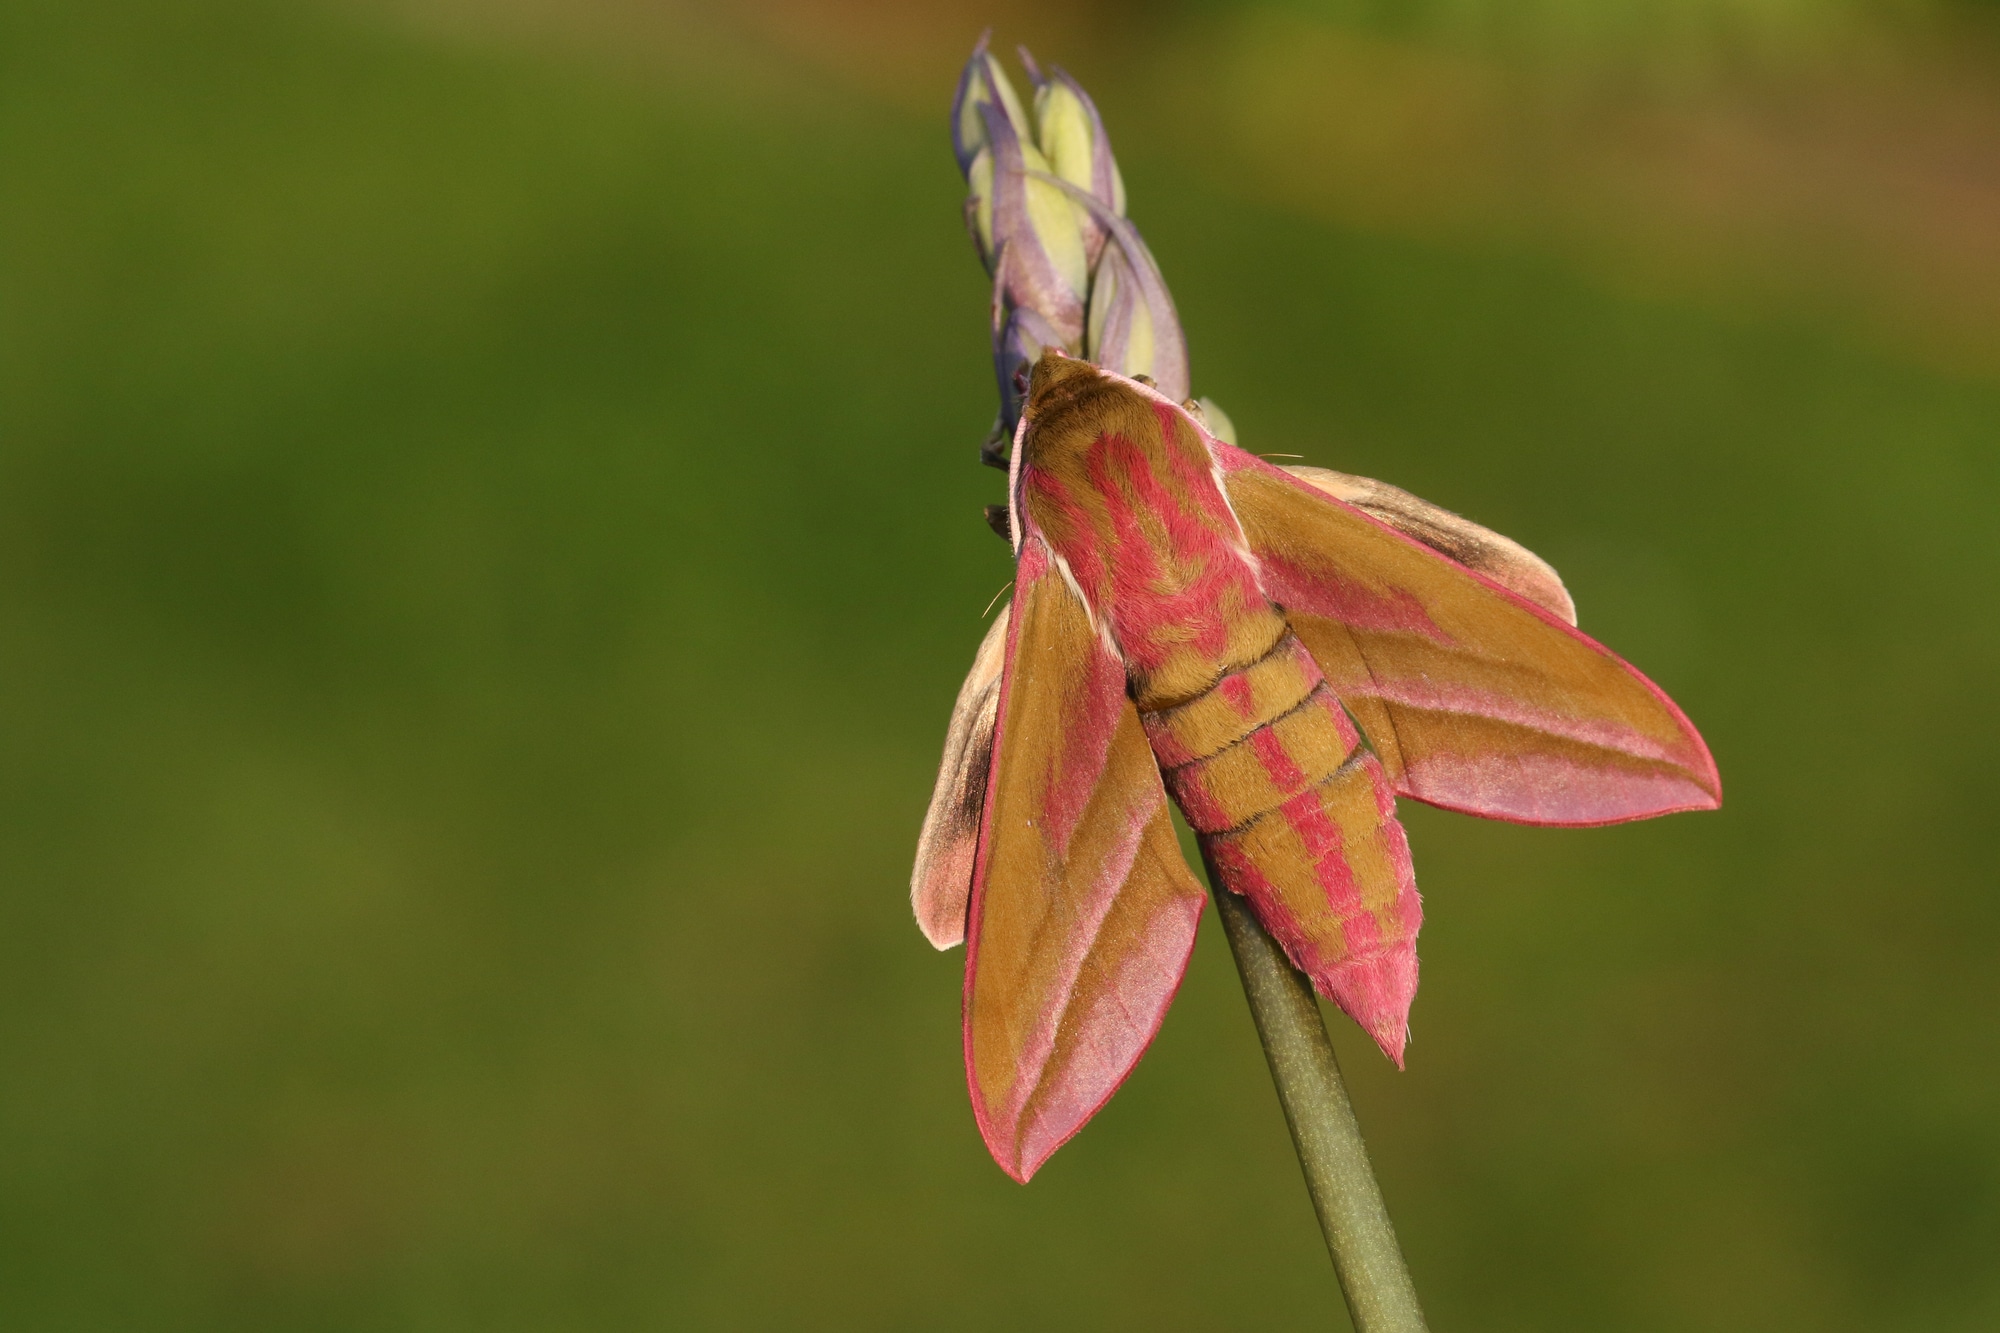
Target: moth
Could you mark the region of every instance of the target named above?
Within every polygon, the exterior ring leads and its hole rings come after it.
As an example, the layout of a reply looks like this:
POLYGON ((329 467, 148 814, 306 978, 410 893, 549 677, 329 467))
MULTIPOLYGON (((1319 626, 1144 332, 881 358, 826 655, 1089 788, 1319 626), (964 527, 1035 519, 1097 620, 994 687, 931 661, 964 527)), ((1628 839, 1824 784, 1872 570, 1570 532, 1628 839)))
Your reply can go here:
POLYGON ((1280 468, 1209 435, 1195 410, 1138 381, 1050 350, 1033 367, 1010 462, 1007 525, 1017 562, 1014 598, 986 635, 954 708, 939 776, 920 838, 911 894, 918 923, 937 948, 967 945, 962 1030, 969 1089, 979 1129, 999 1166, 1023 1182, 1113 1094, 1153 1038, 1189 960, 1206 893, 1180 853, 1168 801, 1182 811, 1221 890, 1242 895, 1298 967, 1400 1066, 1418 973, 1415 941, 1423 916, 1397 797, 1503 821, 1562 826, 1600 825, 1720 805, 1720 777, 1697 730, 1657 685, 1576 628, 1574 608, 1556 572, 1521 546, 1393 487, 1316 468, 1280 468))

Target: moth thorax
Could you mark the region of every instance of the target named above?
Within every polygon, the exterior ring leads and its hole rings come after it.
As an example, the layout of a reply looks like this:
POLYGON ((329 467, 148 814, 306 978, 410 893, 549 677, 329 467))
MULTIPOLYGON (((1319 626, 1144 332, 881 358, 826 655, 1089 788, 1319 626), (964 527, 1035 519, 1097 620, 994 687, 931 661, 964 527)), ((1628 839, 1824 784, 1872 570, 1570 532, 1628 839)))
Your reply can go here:
POLYGON ((1288 635, 1286 621, 1274 607, 1266 606, 1247 607, 1224 622, 1219 645, 1190 642, 1147 645, 1151 651, 1139 652, 1127 647, 1128 672, 1135 701, 1142 711, 1157 712, 1181 707, 1208 694, 1225 679, 1268 658, 1288 635))

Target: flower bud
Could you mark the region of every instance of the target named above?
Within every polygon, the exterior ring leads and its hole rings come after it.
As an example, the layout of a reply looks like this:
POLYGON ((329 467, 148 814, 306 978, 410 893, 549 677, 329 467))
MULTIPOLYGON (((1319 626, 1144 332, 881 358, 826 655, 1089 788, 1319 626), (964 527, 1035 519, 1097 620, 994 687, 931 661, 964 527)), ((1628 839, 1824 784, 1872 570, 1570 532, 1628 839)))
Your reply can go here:
POLYGON ((1110 237, 1100 257, 1092 280, 1086 326, 1086 356, 1101 366, 1129 376, 1147 375, 1161 392, 1179 402, 1190 393, 1188 361, 1184 336, 1169 292, 1156 263, 1134 225, 1087 196, 1085 202, 1110 237))
POLYGON ((1038 149, 1016 136, 1008 119, 994 106, 983 108, 990 141, 974 165, 991 164, 987 197, 975 205, 979 237, 996 280, 1010 304, 1036 310, 1073 350, 1081 347, 1089 274, 1086 239, 1078 210, 1038 149))
MULTIPOLYGON (((1030 71, 1036 82, 1035 111, 1039 145, 1052 174, 1090 193, 1114 213, 1122 215, 1125 209, 1124 186, 1095 105, 1069 75, 1058 68, 1046 79, 1030 64, 1030 71)), ((1092 237, 1085 249, 1094 263, 1101 249, 1104 233, 1091 218, 1087 220, 1092 237)))
POLYGON ((974 157, 988 141, 983 108, 996 105, 1003 111, 1018 137, 1029 135, 1029 123, 1014 89, 997 59, 987 51, 988 39, 983 34, 962 73, 953 107, 952 124, 954 150, 961 172, 969 174, 974 157))

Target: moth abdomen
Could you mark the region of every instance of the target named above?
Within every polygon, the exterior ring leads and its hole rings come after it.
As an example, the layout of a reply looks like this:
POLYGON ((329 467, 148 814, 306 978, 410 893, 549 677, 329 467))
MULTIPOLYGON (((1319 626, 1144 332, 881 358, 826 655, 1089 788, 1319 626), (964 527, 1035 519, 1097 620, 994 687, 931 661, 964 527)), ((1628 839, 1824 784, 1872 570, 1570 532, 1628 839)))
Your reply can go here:
POLYGON ((1327 686, 1317 663, 1289 632, 1262 659, 1227 674, 1206 693, 1173 709, 1141 714, 1170 793, 1198 834, 1218 834, 1241 828, 1277 810, 1333 774, 1359 748, 1360 735, 1327 686))
POLYGON ((1210 691, 1176 708, 1141 714, 1170 795, 1197 834, 1207 863, 1222 887, 1251 899, 1293 959, 1399 1057, 1403 1032, 1382 1026, 1382 997, 1406 997, 1415 984, 1413 943, 1422 915, 1391 790, 1377 758, 1303 646, 1288 632, 1265 658, 1225 675, 1210 691))

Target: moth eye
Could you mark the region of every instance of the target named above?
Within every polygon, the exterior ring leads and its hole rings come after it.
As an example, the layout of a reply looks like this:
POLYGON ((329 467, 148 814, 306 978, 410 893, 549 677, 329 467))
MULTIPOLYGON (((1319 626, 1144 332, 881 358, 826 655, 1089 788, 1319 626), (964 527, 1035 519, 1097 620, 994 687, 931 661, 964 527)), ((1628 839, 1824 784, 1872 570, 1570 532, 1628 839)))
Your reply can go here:
POLYGON ((1136 382, 1150 388, 1156 387, 1156 382, 1151 376, 1144 374, 1135 374, 1131 378, 1136 382))

